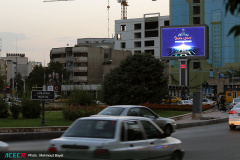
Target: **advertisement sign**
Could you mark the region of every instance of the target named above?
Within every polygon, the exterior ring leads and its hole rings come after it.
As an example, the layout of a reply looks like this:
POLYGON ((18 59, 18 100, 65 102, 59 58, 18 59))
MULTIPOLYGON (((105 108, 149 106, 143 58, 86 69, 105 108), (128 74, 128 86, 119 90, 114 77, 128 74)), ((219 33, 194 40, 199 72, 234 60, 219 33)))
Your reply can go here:
POLYGON ((54 90, 59 96, 61 92, 62 76, 62 72, 54 71, 49 71, 45 73, 45 83, 47 87, 47 89, 51 91, 52 90, 54 90))
POLYGON ((55 96, 55 95, 54 91, 32 91, 31 96, 32 96, 32 100, 54 100, 55 96))
POLYGON ((189 25, 185 26, 170 26, 172 27, 167 26, 161 27, 161 54, 160 52, 161 59, 170 59, 168 60, 175 59, 207 59, 208 57, 208 49, 209 51, 208 42, 209 37, 208 32, 208 26, 206 25, 189 25))

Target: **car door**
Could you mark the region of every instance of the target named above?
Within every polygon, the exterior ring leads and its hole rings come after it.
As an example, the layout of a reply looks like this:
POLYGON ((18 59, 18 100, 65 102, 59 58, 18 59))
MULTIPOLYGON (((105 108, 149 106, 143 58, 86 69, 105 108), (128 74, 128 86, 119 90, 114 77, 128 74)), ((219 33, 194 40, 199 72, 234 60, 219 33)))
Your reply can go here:
POLYGON ((121 135, 121 145, 124 145, 125 151, 122 152, 125 153, 129 156, 128 157, 127 159, 140 159, 138 160, 144 159, 148 159, 149 157, 149 142, 144 135, 143 130, 143 129, 139 123, 139 122, 134 120, 130 120, 128 121, 124 121, 122 128, 121 135))
POLYGON ((144 129, 144 134, 145 132, 149 145, 150 145, 149 150, 149 155, 151 160, 157 160, 162 159, 160 160, 170 159, 171 150, 171 146, 169 144, 168 140, 165 138, 162 137, 164 136, 163 134, 159 129, 150 122, 145 120, 141 120, 141 124, 144 129))

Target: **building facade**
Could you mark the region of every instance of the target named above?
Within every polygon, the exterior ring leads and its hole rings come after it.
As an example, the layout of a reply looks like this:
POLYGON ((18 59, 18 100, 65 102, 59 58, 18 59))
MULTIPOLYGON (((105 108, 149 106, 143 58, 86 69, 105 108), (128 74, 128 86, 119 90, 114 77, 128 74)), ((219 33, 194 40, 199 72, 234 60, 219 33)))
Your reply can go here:
POLYGON ((80 85, 82 84, 87 85, 91 85, 95 84, 97 85, 101 83, 103 78, 105 74, 109 72, 110 69, 119 65, 121 60, 123 60, 126 56, 131 55, 131 52, 123 51, 118 51, 111 49, 106 49, 99 47, 86 47, 80 46, 82 47, 71 47, 53 48, 50 53, 50 58, 52 62, 60 62, 66 69, 70 74, 70 78, 71 84, 80 85))
POLYGON ((130 51, 134 54, 135 53, 140 53, 145 52, 152 53, 156 58, 160 58, 160 27, 163 26, 168 26, 169 24, 169 16, 160 16, 160 13, 153 13, 151 14, 144 14, 143 18, 131 19, 126 19, 116 20, 115 23, 115 40, 114 49, 119 50, 130 51))
MULTIPOLYGON (((239 70, 240 54, 240 43, 239 36, 235 38, 233 34, 229 35, 228 34, 231 28, 235 25, 240 23, 240 16, 232 16, 229 12, 226 15, 225 6, 222 0, 170 0, 170 26, 185 25, 206 24, 209 28, 209 58, 202 60, 189 60, 190 69, 189 73, 190 89, 192 94, 195 91, 203 91, 203 94, 213 95, 216 96, 220 94, 224 94, 229 87, 238 88, 240 87, 240 83, 238 80, 232 81, 231 71, 235 70, 239 70)), ((175 60, 170 63, 171 67, 170 78, 170 83, 177 84, 179 79, 179 61, 175 60)))

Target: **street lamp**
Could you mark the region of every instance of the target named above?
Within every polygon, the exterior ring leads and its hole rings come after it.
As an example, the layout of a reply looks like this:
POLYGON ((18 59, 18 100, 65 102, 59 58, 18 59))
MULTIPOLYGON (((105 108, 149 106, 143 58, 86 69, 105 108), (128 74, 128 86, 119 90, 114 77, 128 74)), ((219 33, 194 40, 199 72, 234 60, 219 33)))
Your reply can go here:
POLYGON ((230 68, 230 69, 232 76, 232 90, 233 88, 233 84, 234 72, 233 67, 230 68))
POLYGON ((200 91, 202 91, 202 68, 199 68, 197 69, 201 71, 201 82, 200 87, 200 91))
POLYGON ((220 75, 219 69, 216 69, 217 75, 217 102, 219 108, 218 94, 218 88, 220 75))

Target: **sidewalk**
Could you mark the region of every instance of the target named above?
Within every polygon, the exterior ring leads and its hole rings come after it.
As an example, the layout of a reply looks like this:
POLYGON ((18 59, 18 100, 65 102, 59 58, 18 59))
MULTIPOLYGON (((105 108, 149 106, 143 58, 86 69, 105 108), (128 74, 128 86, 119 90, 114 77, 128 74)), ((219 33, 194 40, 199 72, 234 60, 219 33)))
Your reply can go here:
MULTIPOLYGON (((19 128, 0 128, 0 141, 14 141, 19 140, 40 139, 51 139, 56 138, 61 136, 62 134, 68 127, 32 127, 34 128, 28 127, 25 128, 23 127, 19 128)), ((193 120, 192 118, 192 114, 186 114, 181 116, 171 117, 171 118, 175 120, 177 125, 177 129, 190 127, 206 125, 214 124, 219 123, 228 122, 228 111, 225 112, 216 110, 217 109, 212 109, 202 113, 202 118, 197 120, 193 120)))

